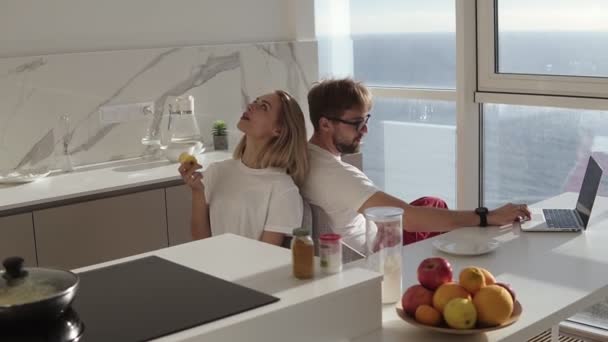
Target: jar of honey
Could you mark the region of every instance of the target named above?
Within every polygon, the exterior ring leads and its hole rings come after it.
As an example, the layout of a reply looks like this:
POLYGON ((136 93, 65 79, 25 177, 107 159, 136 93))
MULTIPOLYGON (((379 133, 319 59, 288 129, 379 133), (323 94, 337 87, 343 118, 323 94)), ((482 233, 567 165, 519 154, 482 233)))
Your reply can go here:
POLYGON ((291 244, 293 269, 293 275, 299 279, 309 279, 313 277, 314 273, 314 244, 308 229, 302 228, 293 229, 293 236, 291 244))

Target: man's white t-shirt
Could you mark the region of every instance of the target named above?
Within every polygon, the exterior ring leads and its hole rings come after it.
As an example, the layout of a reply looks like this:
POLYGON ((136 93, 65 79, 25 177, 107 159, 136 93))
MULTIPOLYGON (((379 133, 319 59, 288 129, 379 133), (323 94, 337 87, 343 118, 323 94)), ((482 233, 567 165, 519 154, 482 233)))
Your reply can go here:
POLYGON ((302 226, 303 204, 298 188, 284 169, 275 168, 257 169, 250 168, 243 164, 240 160, 230 159, 211 164, 203 173, 203 182, 205 189, 205 195, 209 208, 210 223, 212 235, 231 233, 258 240, 261 236, 263 231, 277 232, 291 235, 293 229, 302 226))
POLYGON ((344 243, 364 253, 365 235, 365 218, 357 211, 378 189, 364 173, 355 167, 342 161, 341 158, 318 146, 310 143, 308 145, 310 172, 301 190, 303 198, 312 205, 322 209, 329 222, 325 223, 330 227, 314 227, 319 230, 324 231, 330 230, 341 235, 344 243))

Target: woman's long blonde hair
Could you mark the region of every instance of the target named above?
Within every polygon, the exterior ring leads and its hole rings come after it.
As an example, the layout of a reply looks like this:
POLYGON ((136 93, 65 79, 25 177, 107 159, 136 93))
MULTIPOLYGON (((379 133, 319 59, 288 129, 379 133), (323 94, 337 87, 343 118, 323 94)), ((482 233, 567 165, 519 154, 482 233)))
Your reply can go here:
MULTIPOLYGON (((284 168, 298 187, 302 185, 308 173, 309 167, 307 148, 307 135, 304 115, 297 101, 287 92, 281 90, 277 90, 273 93, 279 96, 281 103, 281 108, 279 112, 279 124, 281 128, 279 136, 272 138, 260 153, 257 164, 253 167, 262 168, 273 167, 284 168)), ((240 159, 243 155, 246 148, 246 137, 243 136, 236 148, 233 155, 235 159, 240 159)))

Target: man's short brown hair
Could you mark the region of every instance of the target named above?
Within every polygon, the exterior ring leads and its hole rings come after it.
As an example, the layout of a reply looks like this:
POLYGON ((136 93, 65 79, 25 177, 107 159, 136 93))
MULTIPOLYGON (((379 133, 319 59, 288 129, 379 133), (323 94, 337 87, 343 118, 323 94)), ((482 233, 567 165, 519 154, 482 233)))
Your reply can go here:
POLYGON ((368 89, 360 82, 357 82, 350 78, 342 79, 330 79, 324 80, 315 84, 308 93, 308 102, 311 121, 316 132, 319 128, 319 122, 321 117, 336 118, 340 118, 346 110, 357 109, 369 111, 372 105, 372 96, 368 89))

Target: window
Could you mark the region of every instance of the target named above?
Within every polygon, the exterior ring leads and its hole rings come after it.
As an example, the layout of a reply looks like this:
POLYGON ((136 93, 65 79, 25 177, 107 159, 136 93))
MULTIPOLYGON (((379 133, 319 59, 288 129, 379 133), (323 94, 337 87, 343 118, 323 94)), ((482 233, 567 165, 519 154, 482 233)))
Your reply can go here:
POLYGON ((380 0, 371 2, 367 0, 351 0, 350 7, 351 37, 353 42, 354 76, 372 86, 423 88, 455 88, 456 81, 455 54, 455 15, 454 0, 415 1, 393 0, 380 0))
MULTIPOLYGON (((483 177, 484 203, 491 208, 512 201, 520 201, 531 204, 568 191, 578 193, 586 167, 589 155, 593 155, 604 168, 608 168, 608 111, 594 111, 544 107, 486 104, 484 108, 483 123, 483 177)), ((604 177, 598 195, 608 195, 608 178, 604 177)))
POLYGON ((369 131, 362 148, 364 172, 373 180, 375 184, 389 193, 409 202, 424 196, 435 196, 444 199, 451 208, 455 207, 455 137, 456 129, 455 114, 456 108, 454 102, 441 101, 416 100, 397 98, 382 98, 375 101, 371 119, 368 127, 369 131))
POLYGON ((603 0, 562 0, 558 1, 546 0, 496 0, 494 1, 478 1, 478 69, 479 91, 549 95, 567 95, 585 97, 608 97, 608 50, 605 43, 608 38, 608 3, 603 0))
MULTIPOLYGON (((484 206, 495 207, 510 201, 519 201, 531 204, 565 192, 579 192, 589 156, 592 155, 604 169, 608 169, 608 111, 597 111, 544 107, 539 107, 493 104, 485 104, 484 108, 483 123, 483 190, 484 206)), ((573 321, 608 330, 608 299, 574 316, 573 321)), ((608 178, 603 176, 598 195, 608 197, 608 178)))
MULTIPOLYGON (((352 68, 347 74, 363 82, 371 88, 374 96, 374 105, 368 133, 362 148, 364 172, 383 190, 406 201, 411 201, 423 196, 437 196, 445 200, 451 208, 455 206, 455 131, 456 115, 455 94, 456 80, 455 47, 455 0, 422 1, 418 0, 381 0, 372 2, 363 0, 350 0, 348 10, 350 22, 349 31, 352 45, 345 44, 344 40, 334 44, 349 48, 352 68)), ((333 55, 343 54, 347 49, 343 48, 338 51, 334 48, 333 55)), ((341 66, 333 69, 339 74, 345 70, 341 66)))
POLYGON ((497 8, 498 20, 498 72, 503 73, 608 77, 608 49, 605 44, 608 40, 608 2, 601 0, 556 1, 552 0, 499 0, 497 8))

